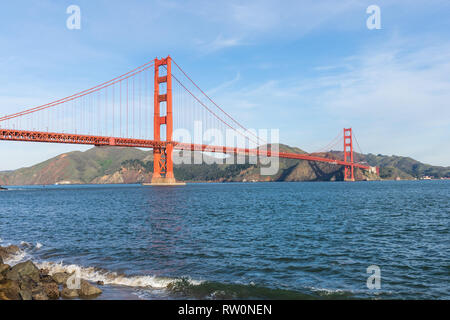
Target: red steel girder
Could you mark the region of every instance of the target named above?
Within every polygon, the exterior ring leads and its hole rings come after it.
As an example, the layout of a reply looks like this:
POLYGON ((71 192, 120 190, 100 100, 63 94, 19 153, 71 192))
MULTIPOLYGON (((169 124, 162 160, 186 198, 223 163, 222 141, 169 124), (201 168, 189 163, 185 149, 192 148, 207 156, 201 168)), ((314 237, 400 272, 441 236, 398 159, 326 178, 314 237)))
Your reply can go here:
POLYGON ((46 132, 0 129, 0 140, 13 141, 39 142, 56 143, 77 144, 81 144, 103 146, 116 146, 127 147, 150 148, 161 147, 166 146, 164 142, 152 140, 138 139, 114 137, 97 136, 73 134, 46 132))
POLYGON ((38 142, 76 144, 103 146, 135 147, 140 148, 155 148, 159 149, 168 147, 170 144, 174 149, 181 150, 208 152, 242 155, 276 157, 289 159, 293 159, 322 162, 346 166, 352 166, 367 170, 371 167, 362 164, 304 154, 300 154, 281 152, 277 152, 254 149, 239 148, 219 146, 173 142, 151 140, 113 137, 99 136, 46 132, 0 129, 0 140, 13 141, 38 142))
POLYGON ((197 144, 181 143, 173 142, 174 146, 174 149, 181 150, 208 152, 242 155, 257 156, 276 157, 290 159, 294 159, 311 161, 324 162, 339 165, 348 166, 352 165, 359 168, 367 170, 371 167, 367 166, 357 163, 353 163, 340 160, 333 159, 309 155, 310 154, 300 154, 281 152, 275 152, 256 149, 239 148, 231 147, 217 146, 197 144))

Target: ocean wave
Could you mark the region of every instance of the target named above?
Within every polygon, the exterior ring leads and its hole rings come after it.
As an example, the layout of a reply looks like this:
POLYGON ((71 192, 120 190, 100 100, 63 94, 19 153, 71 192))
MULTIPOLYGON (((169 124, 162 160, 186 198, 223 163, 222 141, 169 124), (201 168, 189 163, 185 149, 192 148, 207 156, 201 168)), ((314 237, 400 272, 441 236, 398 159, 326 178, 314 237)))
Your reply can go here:
POLYGON ((388 296, 392 294, 392 291, 388 291, 382 290, 372 291, 365 289, 334 289, 324 288, 308 287, 308 289, 318 294, 320 298, 331 299, 376 299, 382 296, 388 296))
POLYGON ((20 249, 17 253, 16 253, 9 256, 5 259, 4 258, 4 263, 12 266, 29 259, 30 257, 29 253, 25 250, 20 249))
POLYGON ((136 294, 139 298, 144 299, 159 297, 186 298, 219 300, 226 299, 308 299, 314 298, 313 295, 292 290, 268 288, 251 283, 247 284, 227 283, 208 281, 194 280, 186 277, 182 278, 176 278, 162 277, 151 275, 142 275, 130 276, 123 274, 94 267, 86 267, 75 264, 64 264, 63 262, 41 261, 34 261, 33 257, 26 250, 22 249, 5 262, 12 265, 31 259, 39 269, 47 269, 50 276, 56 273, 65 272, 70 274, 75 273, 81 278, 88 281, 95 282, 101 281, 105 285, 125 286, 136 289, 136 294))
POLYGON ((70 274, 75 273, 79 275, 82 279, 94 282, 100 281, 107 285, 116 285, 140 288, 165 289, 170 288, 177 282, 182 281, 187 281, 193 286, 201 284, 203 281, 194 280, 185 278, 181 279, 165 277, 159 277, 152 275, 145 275, 129 276, 122 274, 93 267, 86 267, 74 264, 64 264, 63 262, 41 261, 36 261, 32 255, 33 250, 41 248, 43 245, 38 241, 34 247, 29 242, 23 241, 20 244, 20 250, 16 253, 8 257, 4 262, 12 266, 27 260, 32 260, 39 269, 47 269, 50 275, 61 272, 66 272, 70 274))
POLYGON ((345 296, 349 296, 353 295, 353 292, 340 289, 333 289, 323 288, 309 287, 310 290, 317 293, 322 296, 340 296, 344 297, 345 296))
POLYGON ((251 283, 247 284, 233 283, 224 283, 212 281, 205 281, 197 285, 193 285, 186 281, 179 281, 173 285, 170 289, 173 294, 183 297, 188 297, 198 299, 225 300, 236 299, 270 299, 277 300, 281 299, 286 300, 296 300, 315 299, 319 298, 311 292, 303 292, 289 289, 271 288, 251 283))
POLYGON ((25 241, 21 241, 20 244, 20 246, 24 248, 28 248, 31 247, 31 243, 25 241))
MULTIPOLYGON (((160 277, 150 275, 128 276, 114 272, 103 270, 93 267, 84 267, 74 264, 67 265, 60 262, 59 263, 53 262, 37 262, 36 264, 39 268, 48 270, 50 275, 60 272, 74 273, 78 274, 83 279, 94 282, 100 281, 107 285, 117 285, 140 288, 144 288, 163 289, 168 288, 175 283, 182 280, 180 279, 160 277)), ((188 279, 189 283, 192 285, 197 285, 201 283, 201 281, 192 280, 188 279)))

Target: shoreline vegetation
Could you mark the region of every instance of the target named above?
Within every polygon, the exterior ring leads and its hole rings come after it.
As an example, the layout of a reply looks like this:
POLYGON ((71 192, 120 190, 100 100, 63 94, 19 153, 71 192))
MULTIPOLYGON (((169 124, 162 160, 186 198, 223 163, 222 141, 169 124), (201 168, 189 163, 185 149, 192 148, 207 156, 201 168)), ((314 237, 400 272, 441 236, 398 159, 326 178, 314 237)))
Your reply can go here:
MULTIPOLYGON (((4 263, 9 259, 20 252, 20 248, 14 245, 10 245, 6 247, 0 247, 0 300, 47 300, 70 299, 94 299, 102 294, 102 290, 84 279, 80 279, 78 289, 69 288, 68 284, 73 275, 66 272, 61 272, 52 274, 46 269, 40 269, 30 260, 15 264, 14 266, 4 263)), ((97 285, 104 285, 100 281, 97 285)))

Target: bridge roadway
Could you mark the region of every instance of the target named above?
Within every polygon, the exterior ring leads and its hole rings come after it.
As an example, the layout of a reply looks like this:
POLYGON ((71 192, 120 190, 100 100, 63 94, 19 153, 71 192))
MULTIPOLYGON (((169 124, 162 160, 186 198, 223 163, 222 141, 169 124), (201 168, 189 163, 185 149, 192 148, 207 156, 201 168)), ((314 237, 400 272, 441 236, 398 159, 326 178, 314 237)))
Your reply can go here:
POLYGON ((173 142, 129 138, 83 135, 77 134, 31 131, 4 129, 0 129, 0 140, 11 141, 36 142, 74 144, 79 144, 101 146, 114 146, 125 147, 148 148, 162 148, 171 142, 176 150, 183 150, 209 152, 228 154, 256 156, 278 157, 280 158, 293 159, 322 162, 346 166, 352 166, 366 170, 370 170, 370 166, 363 165, 358 163, 326 158, 307 154, 301 154, 281 152, 277 152, 255 149, 250 149, 208 145, 173 142))

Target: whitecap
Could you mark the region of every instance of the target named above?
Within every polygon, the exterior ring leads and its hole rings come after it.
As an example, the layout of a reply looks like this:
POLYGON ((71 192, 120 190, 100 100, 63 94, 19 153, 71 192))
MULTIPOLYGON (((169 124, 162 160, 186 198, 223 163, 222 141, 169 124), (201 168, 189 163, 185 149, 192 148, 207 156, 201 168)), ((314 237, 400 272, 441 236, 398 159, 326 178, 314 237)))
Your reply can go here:
POLYGON ((327 295, 337 294, 352 293, 349 291, 345 291, 341 289, 335 289, 321 288, 311 287, 309 288, 313 291, 327 295))
MULTIPOLYGON (((79 274, 80 278, 94 282, 102 281, 106 285, 118 285, 141 288, 164 289, 170 285, 180 281, 179 279, 159 277, 152 275, 128 276, 114 272, 111 272, 97 269, 93 267, 84 267, 74 264, 66 265, 61 262, 57 263, 53 262, 41 262, 36 264, 39 268, 48 270, 50 275, 61 272, 74 273, 79 274)), ((195 285, 201 284, 203 281, 187 280, 190 284, 195 285)))
POLYGON ((8 258, 4 260, 4 263, 12 266, 24 261, 28 259, 29 257, 29 256, 27 252, 23 250, 19 250, 18 252, 14 254, 9 256, 8 258))
POLYGON ((21 241, 20 244, 21 247, 25 247, 26 248, 31 247, 31 244, 30 243, 25 241, 21 241))

